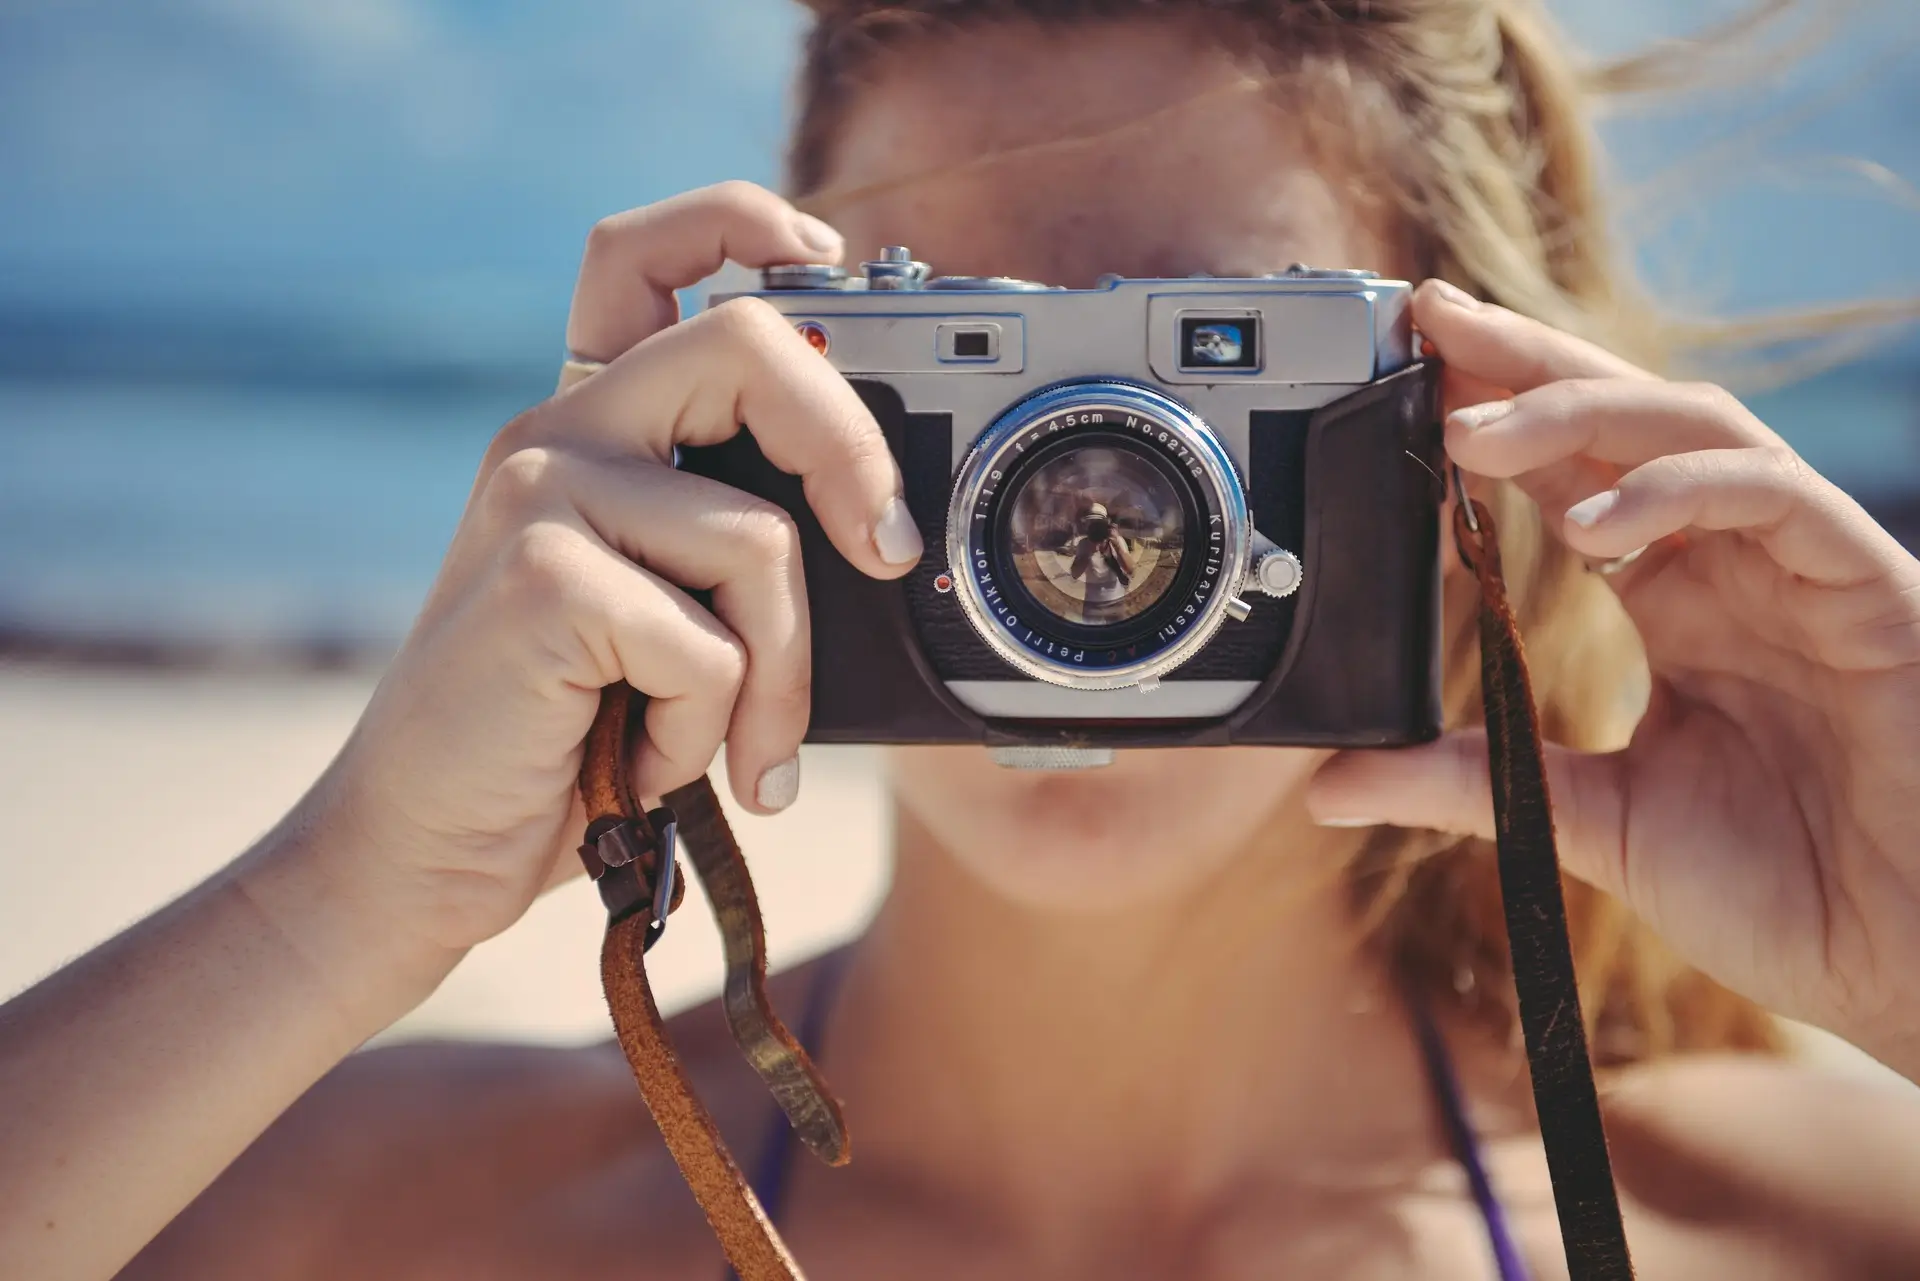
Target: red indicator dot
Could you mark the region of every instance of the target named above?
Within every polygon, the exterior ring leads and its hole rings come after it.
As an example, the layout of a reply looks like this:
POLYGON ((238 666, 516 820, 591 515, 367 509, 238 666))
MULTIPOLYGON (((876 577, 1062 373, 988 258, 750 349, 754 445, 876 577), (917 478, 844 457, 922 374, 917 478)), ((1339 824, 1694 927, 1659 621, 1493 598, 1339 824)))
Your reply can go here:
POLYGON ((796 329, 819 354, 826 355, 830 347, 830 339, 825 327, 815 322, 807 321, 796 324, 796 329))
POLYGON ((934 585, 936 591, 943 594, 952 591, 953 581, 950 575, 943 573, 936 577, 934 585))

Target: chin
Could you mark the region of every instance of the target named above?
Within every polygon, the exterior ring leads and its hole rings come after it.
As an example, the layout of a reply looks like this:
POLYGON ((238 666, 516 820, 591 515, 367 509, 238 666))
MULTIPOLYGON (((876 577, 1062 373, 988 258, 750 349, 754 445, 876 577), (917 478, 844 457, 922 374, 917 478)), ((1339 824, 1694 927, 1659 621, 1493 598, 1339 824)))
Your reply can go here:
POLYGON ((1107 767, 1069 771, 1023 771, 996 766, 982 747, 897 748, 889 755, 895 799, 905 813, 961 868, 997 895, 1034 910, 1094 914, 1127 911, 1175 898, 1205 882, 1252 845, 1280 811, 1294 805, 1323 752, 1304 749, 1210 748, 1121 751, 1107 767))

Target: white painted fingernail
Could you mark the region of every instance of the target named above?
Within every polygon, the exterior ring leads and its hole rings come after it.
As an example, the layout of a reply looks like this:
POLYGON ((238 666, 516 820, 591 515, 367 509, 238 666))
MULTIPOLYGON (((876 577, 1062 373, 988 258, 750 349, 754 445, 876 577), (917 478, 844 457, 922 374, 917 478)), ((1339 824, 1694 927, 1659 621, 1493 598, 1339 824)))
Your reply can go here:
POLYGON ((837 261, 844 249, 844 241, 840 234, 827 224, 819 219, 807 214, 797 214, 794 224, 796 234, 808 248, 828 258, 837 261))
POLYGON ((754 794, 756 802, 763 808, 775 811, 783 810, 791 805, 797 797, 799 785, 800 764, 797 756, 767 769, 757 781, 754 794))
POLYGON ((911 563, 920 557, 924 549, 922 537, 908 508, 900 497, 892 498, 873 530, 873 543, 881 558, 888 563, 896 565, 911 563))
POLYGON ((1568 509, 1567 518, 1575 524, 1583 528, 1591 527, 1605 517, 1617 505, 1620 495, 1616 488, 1588 498, 1568 509))
POLYGON ((1349 817, 1329 817, 1316 820, 1320 826, 1332 828, 1364 828, 1384 825, 1381 820, 1371 818, 1349 817))
POLYGON ((1477 429, 1506 417, 1513 413, 1516 406, 1512 399, 1505 399, 1464 407, 1453 412, 1448 419, 1455 426, 1470 430, 1477 429))

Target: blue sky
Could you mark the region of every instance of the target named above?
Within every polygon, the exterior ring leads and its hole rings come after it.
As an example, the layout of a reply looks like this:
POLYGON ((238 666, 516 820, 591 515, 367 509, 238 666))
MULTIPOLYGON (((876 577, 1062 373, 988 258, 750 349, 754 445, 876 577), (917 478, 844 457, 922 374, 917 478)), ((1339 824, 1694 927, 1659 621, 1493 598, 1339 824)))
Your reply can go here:
MULTIPOLYGON (((801 10, 783 0, 550 0, 543 4, 441 0, 12 0, 0 10, 0 298, 52 297, 120 303, 187 298, 448 318, 452 311, 510 334, 553 332, 584 231, 598 215, 727 176, 773 181, 801 10)), ((1759 306, 1868 292, 1920 292, 1920 201, 1892 186, 1891 172, 1920 181, 1920 4, 1860 0, 1838 38, 1804 63, 1733 91, 1621 117, 1608 126, 1630 192, 1626 222, 1667 288, 1700 305, 1759 306)), ((1618 51, 1740 7, 1720 0, 1559 0, 1554 9, 1588 48, 1618 51)))

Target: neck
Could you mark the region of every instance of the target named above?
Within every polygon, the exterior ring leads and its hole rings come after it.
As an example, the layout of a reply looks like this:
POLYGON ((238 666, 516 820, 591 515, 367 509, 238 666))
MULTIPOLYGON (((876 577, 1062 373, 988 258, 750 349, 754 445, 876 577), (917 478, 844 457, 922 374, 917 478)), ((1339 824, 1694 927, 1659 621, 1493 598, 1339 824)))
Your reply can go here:
POLYGON ((856 955, 830 1038, 829 1071, 858 1120, 861 1166, 898 1187, 903 1179, 1007 1224, 1038 1245, 1142 1213, 1172 1228, 1217 1214, 1238 1189, 1277 1182, 1322 1190, 1368 1182, 1437 1154, 1429 1092, 1403 1007, 1381 967, 1362 946, 1337 869, 1345 855, 1294 806, 1277 816, 1265 839, 1179 901, 1154 903, 1121 916, 1055 915, 1011 905, 965 873, 909 815, 898 816, 898 867, 890 898, 856 955))

